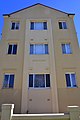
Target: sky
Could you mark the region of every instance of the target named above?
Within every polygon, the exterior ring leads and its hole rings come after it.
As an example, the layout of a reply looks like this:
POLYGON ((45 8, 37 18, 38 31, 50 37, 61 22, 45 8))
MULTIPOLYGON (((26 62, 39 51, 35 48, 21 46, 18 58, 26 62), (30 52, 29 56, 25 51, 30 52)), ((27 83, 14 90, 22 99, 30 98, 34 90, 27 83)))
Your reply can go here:
POLYGON ((14 12, 23 8, 30 6, 34 4, 39 3, 43 4, 56 9, 69 13, 73 13, 75 14, 74 21, 77 35, 79 44, 80 47, 80 0, 0 0, 0 37, 1 39, 1 35, 4 22, 3 15, 3 14, 7 14, 13 12, 14 12))

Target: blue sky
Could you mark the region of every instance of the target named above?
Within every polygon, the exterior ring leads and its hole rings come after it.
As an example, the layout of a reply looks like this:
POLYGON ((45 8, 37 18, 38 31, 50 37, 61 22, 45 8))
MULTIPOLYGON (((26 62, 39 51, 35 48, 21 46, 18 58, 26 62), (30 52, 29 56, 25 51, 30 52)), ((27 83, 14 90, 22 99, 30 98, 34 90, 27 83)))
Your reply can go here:
POLYGON ((15 12, 13 11, 19 10, 21 9, 37 3, 41 3, 48 6, 52 7, 65 12, 71 13, 75 13, 74 23, 75 23, 76 30, 79 43, 80 46, 80 0, 60 0, 62 1, 58 0, 50 0, 52 1, 48 0, 0 0, 0 34, 2 33, 3 23, 3 16, 1 15, 8 13, 15 12))

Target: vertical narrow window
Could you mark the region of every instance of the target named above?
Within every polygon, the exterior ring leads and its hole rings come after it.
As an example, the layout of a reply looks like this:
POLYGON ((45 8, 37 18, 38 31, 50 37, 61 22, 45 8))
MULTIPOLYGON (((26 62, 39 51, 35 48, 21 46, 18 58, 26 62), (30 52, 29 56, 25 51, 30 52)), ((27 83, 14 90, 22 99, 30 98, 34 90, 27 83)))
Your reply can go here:
POLYGON ((48 54, 48 44, 45 44, 45 54, 48 54))
POLYGON ((34 48, 33 44, 30 44, 30 54, 33 54, 33 46, 34 48))
POLYGON ((37 88, 45 87, 45 76, 43 75, 36 74, 34 77, 34 87, 36 88, 39 87, 37 88))
POLYGON ((46 74, 46 87, 50 87, 50 74, 46 74))
POLYGON ((31 30, 34 30, 34 22, 31 22, 30 27, 31 30))
POLYGON ((66 83, 67 87, 77 87, 76 81, 76 77, 75 73, 68 73, 70 74, 65 74, 66 79, 66 83))
POLYGON ((13 88, 14 84, 14 74, 11 74, 9 80, 9 88, 13 88))
POLYGON ((12 22, 11 29, 14 30, 15 28, 15 24, 16 23, 12 22))
POLYGON ((19 22, 16 22, 16 24, 15 29, 18 30, 19 28, 19 22))
POLYGON ((19 30, 20 24, 19 22, 11 22, 11 30, 19 30))
POLYGON ((9 45, 8 48, 8 54, 11 54, 12 52, 12 45, 9 45))
POLYGON ((70 43, 66 43, 61 45, 62 47, 62 53, 65 54, 72 54, 71 46, 70 43))
POLYGON ((66 81, 67 87, 71 87, 70 76, 69 74, 65 74, 66 78, 66 81))
POLYGON ((17 44, 13 45, 13 54, 17 54, 17 45, 15 45, 17 44))
POLYGON ((71 74, 72 84, 73 87, 76 87, 77 86, 76 81, 76 75, 75 74, 71 74))
POLYGON ((4 75, 3 88, 13 88, 14 86, 14 74, 6 74, 4 75))
POLYGON ((47 30, 47 22, 43 22, 44 28, 44 30, 47 30))
POLYGON ((29 87, 33 87, 33 75, 31 73, 29 76, 29 87))
POLYGON ((17 44, 9 44, 8 47, 8 54, 17 54, 17 44))
POLYGON ((59 24, 59 29, 67 29, 67 25, 65 21, 60 21, 59 24))
POLYGON ((63 22, 63 28, 66 29, 67 29, 67 27, 66 22, 63 22))
POLYGON ((5 74, 7 75, 4 75, 3 87, 3 88, 7 88, 8 86, 8 81, 9 83, 8 79, 9 81, 9 75, 5 74))
POLYGON ((59 29, 62 29, 62 24, 63 23, 59 22, 59 29))

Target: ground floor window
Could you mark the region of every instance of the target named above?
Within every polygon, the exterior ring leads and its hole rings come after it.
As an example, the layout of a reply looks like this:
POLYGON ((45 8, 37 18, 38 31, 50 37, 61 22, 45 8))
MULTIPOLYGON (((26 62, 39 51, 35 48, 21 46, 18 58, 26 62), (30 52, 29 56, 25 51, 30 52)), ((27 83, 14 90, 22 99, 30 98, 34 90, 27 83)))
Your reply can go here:
POLYGON ((50 87, 50 74, 29 74, 29 87, 34 88, 43 88, 50 87))
POLYGON ((14 76, 16 75, 13 74, 9 74, 7 73, 5 74, 4 75, 3 88, 13 88, 14 86, 14 76))
POLYGON ((66 73, 65 75, 66 79, 66 83, 67 87, 77 87, 76 80, 76 74, 74 73, 66 73))

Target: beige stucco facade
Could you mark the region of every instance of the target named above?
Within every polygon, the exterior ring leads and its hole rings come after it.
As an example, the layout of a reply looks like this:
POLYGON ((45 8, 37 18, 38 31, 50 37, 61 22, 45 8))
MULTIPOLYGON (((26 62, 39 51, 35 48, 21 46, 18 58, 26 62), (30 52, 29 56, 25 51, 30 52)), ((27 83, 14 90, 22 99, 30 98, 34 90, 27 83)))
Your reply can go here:
POLYGON ((15 109, 14 109, 16 113, 28 113, 26 112, 33 113, 50 113, 63 112, 67 112, 67 106, 72 105, 76 105, 80 106, 80 72, 79 74, 80 68, 80 63, 79 65, 80 58, 79 47, 73 20, 74 15, 73 14, 69 14, 50 8, 40 4, 36 4, 28 8, 13 13, 8 15, 4 15, 4 24, 2 37, 2 41, 0 42, 0 107, 2 106, 1 105, 7 103, 11 104, 15 104, 15 109), (48 88, 29 88, 28 83, 29 85, 29 74, 50 74, 50 87, 48 88), (30 44, 48 44, 48 48, 49 54, 39 55, 30 55, 30 44), (13 88, 2 88, 3 84, 4 76, 5 73, 15 73, 14 86, 13 88), (65 73, 70 73, 76 73, 76 77, 77 87, 73 88, 68 88, 66 85, 65 73), (47 30, 30 30, 30 23, 31 21, 36 22, 42 22, 47 21, 47 30), (71 45, 72 50, 72 54, 62 54, 61 44, 65 44, 63 43, 70 43, 71 45), (15 55, 10 55, 7 53, 8 49, 8 44, 17 44, 17 54, 15 55), (11 30, 11 22, 14 21, 18 21, 20 22, 20 26, 19 30, 11 30), (66 21, 67 25, 67 29, 59 29, 58 21, 66 21))

